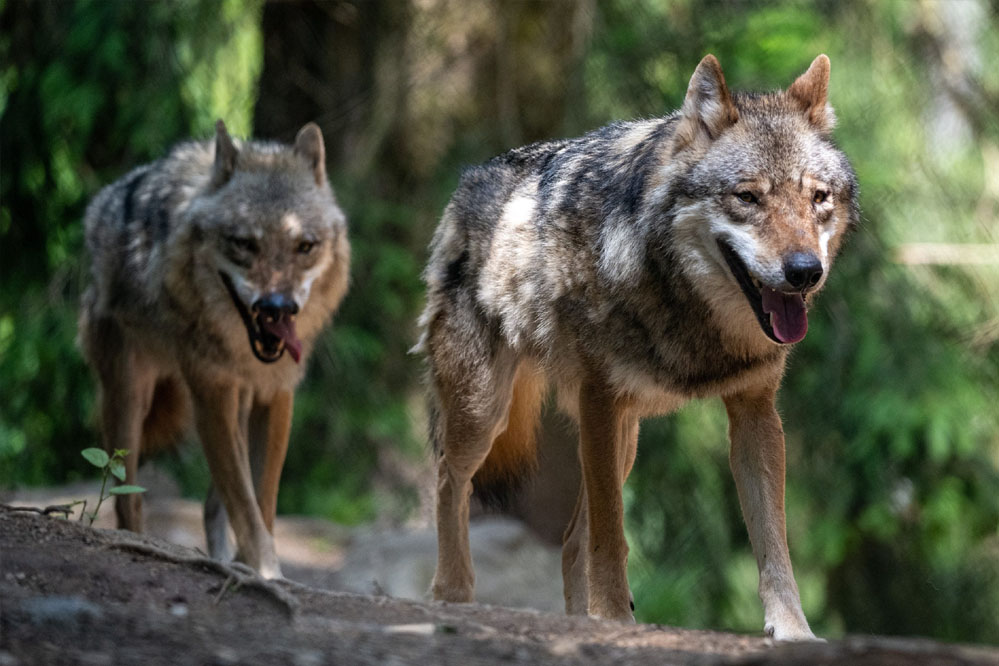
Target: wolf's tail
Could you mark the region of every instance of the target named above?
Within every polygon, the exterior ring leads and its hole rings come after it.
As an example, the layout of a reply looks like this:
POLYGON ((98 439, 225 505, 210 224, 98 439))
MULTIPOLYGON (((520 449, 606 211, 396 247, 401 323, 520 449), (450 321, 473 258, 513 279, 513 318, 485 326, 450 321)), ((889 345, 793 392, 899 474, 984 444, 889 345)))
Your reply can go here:
POLYGON ((190 419, 191 409, 190 398, 178 379, 160 379, 156 384, 150 410, 144 418, 142 433, 142 455, 150 455, 173 447, 181 441, 186 425, 190 419))
POLYGON ((486 459, 473 478, 473 493, 484 505, 494 508, 501 508, 507 506, 513 494, 537 468, 537 434, 539 419, 547 388, 545 377, 531 362, 521 362, 515 374, 511 403, 509 411, 507 427, 494 441, 486 459))

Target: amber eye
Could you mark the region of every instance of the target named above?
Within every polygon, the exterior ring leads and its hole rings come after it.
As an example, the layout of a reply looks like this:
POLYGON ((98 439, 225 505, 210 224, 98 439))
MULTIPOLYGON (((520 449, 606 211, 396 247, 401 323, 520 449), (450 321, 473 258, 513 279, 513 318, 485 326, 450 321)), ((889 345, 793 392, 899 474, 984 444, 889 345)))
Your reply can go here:
POLYGON ((828 192, 821 190, 816 190, 813 196, 813 203, 817 204, 821 204, 826 202, 828 198, 828 192))
POLYGON ((749 204, 754 204, 759 202, 758 198, 750 191, 741 191, 734 194, 741 202, 749 204))
POLYGON ((301 241, 298 245, 296 249, 299 254, 308 254, 312 251, 316 244, 315 242, 311 241, 301 241))

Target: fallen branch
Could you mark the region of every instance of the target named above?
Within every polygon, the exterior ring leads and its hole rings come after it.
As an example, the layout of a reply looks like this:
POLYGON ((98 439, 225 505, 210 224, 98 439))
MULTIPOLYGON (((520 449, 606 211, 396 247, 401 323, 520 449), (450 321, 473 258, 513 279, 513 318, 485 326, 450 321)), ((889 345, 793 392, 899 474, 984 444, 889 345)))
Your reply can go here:
POLYGON ((133 541, 120 541, 106 545, 112 549, 134 552, 162 559, 172 563, 188 566, 202 567, 226 577, 218 595, 215 599, 215 603, 219 603, 227 591, 242 588, 249 588, 259 590, 281 606, 292 620, 296 617, 300 604, 294 596, 281 587, 279 582, 261 578, 255 571, 241 563, 225 563, 206 556, 177 554, 150 544, 133 541))
POLYGON ((47 516, 54 514, 62 514, 64 518, 68 518, 73 511, 73 507, 81 503, 85 505, 85 500, 80 500, 67 504, 50 505, 42 509, 36 507, 26 506, 22 506, 0 505, 9 510, 36 513, 47 516))

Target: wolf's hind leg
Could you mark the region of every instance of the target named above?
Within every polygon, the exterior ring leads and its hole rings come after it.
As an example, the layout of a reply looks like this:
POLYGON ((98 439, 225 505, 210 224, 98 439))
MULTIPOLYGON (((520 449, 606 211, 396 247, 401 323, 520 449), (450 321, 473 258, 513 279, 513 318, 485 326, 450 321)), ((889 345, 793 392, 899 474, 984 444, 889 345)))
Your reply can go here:
POLYGON ((507 349, 492 355, 491 362, 480 363, 468 368, 450 367, 447 378, 436 372, 435 387, 439 402, 441 438, 438 462, 437 509, 438 559, 432 589, 434 599, 458 602, 471 602, 474 594, 474 577, 469 544, 469 501, 472 490, 471 479, 488 455, 493 441, 505 429, 512 396, 512 385, 515 372, 515 358, 507 349))
MULTIPOLYGON (((87 329, 83 333, 84 351, 97 373, 100 384, 100 402, 101 428, 104 447, 110 456, 117 450, 124 450, 128 452, 124 460, 126 475, 125 484, 136 485, 138 465, 143 442, 143 423, 150 410, 156 383, 156 365, 129 341, 118 323, 110 317, 95 317, 86 322, 87 329)), ((117 495, 115 505, 118 527, 137 532, 142 532, 142 503, 141 494, 117 495)))
POLYGON ((760 572, 759 593, 764 607, 765 633, 779 640, 816 640, 803 614, 787 545, 784 506, 785 460, 784 436, 780 420, 774 405, 774 391, 765 391, 759 394, 743 394, 724 398, 729 418, 730 464, 735 480, 742 510, 760 572))
POLYGON ((235 549, 229 534, 229 520, 220 495, 214 484, 211 483, 204 503, 203 520, 208 551, 212 558, 225 562, 231 562, 235 557, 235 549))
POLYGON ((575 508, 563 538, 562 562, 563 586, 566 613, 570 615, 587 615, 589 598, 586 577, 587 526, 588 519, 585 487, 581 482, 575 508))

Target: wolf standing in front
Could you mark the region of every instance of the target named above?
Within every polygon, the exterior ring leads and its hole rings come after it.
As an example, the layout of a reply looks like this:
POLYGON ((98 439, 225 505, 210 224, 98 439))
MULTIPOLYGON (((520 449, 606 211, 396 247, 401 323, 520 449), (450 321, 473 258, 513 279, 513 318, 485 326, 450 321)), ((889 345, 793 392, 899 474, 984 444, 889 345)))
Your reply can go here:
MULTIPOLYGON (((86 212, 86 242, 92 257, 92 282, 84 296, 80 321, 81 348, 100 381, 102 431, 107 450, 126 449, 127 483, 134 483, 140 454, 174 443, 192 419, 208 460, 213 485, 205 505, 205 527, 211 556, 230 560, 233 555, 226 529, 231 519, 240 559, 267 577, 281 576, 272 535, 279 479, 287 450, 294 392, 316 337, 346 293, 349 257, 345 220, 326 178, 323 137, 316 124, 303 126, 293 146, 260 142, 234 143, 219 120, 214 142, 190 142, 177 147, 164 159, 136 169, 100 192, 86 212)), ((142 521, 139 495, 117 497, 118 526, 140 532, 142 521)))
POLYGON ((547 385, 555 388, 560 406, 579 422, 582 480, 575 511, 565 534, 562 565, 567 613, 632 621, 621 489, 635 459, 640 417, 673 411, 690 398, 721 396, 730 419, 730 463, 759 570, 766 633, 780 639, 814 639, 801 608, 786 541, 784 505, 784 436, 774 401, 790 346, 805 337, 808 303, 824 283, 845 231, 858 220, 855 176, 845 156, 829 140, 835 117, 827 101, 829 59, 822 54, 787 90, 768 94, 729 93, 718 61, 709 54, 695 69, 681 110, 663 119, 614 124, 577 139, 540 143, 512 151, 466 172, 437 229, 426 274, 428 294, 420 346, 428 355, 431 385, 431 437, 438 453, 437 518, 439 553, 432 594, 439 600, 471 602, 474 579, 468 539, 469 494, 516 481, 535 460, 534 430, 547 385))

